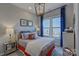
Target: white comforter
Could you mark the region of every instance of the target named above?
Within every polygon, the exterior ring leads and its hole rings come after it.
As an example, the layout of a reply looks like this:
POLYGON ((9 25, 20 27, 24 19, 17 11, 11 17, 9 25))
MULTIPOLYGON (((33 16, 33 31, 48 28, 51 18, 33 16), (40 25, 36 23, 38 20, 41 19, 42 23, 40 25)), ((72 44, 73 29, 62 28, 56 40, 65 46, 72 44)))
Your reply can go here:
POLYGON ((33 56, 37 56, 41 54, 40 53, 43 48, 44 47, 51 42, 53 43, 54 39, 48 38, 39 38, 33 41, 28 43, 26 47, 26 50, 25 51, 31 55, 33 56))

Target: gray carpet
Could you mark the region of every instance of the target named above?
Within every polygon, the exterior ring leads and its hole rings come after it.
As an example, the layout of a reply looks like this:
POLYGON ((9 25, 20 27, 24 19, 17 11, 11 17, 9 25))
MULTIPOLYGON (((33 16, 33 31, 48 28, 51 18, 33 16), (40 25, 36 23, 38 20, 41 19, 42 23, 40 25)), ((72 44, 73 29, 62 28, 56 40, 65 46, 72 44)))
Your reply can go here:
POLYGON ((8 55, 9 56, 24 56, 24 54, 20 51, 18 50, 8 55))

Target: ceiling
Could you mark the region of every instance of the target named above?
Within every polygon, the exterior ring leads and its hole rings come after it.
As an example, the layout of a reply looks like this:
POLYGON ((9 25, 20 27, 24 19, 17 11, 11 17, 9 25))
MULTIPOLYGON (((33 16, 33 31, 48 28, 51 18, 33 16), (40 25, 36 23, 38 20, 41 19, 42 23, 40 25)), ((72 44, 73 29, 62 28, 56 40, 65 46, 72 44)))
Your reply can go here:
MULTIPOLYGON (((35 12, 34 3, 12 3, 12 5, 14 5, 27 11, 28 12, 33 13, 31 14, 35 14, 35 12)), ((62 6, 66 4, 67 3, 46 3, 45 6, 45 13, 57 8, 62 6)))

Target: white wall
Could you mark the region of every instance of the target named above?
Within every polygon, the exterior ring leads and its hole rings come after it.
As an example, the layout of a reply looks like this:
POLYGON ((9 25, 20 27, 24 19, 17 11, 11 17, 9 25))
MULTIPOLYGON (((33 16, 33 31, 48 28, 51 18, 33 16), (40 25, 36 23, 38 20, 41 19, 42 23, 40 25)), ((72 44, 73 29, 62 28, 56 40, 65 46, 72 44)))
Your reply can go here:
POLYGON ((16 25, 14 24, 17 24, 20 20, 21 19, 33 20, 35 26, 37 23, 36 18, 37 20, 36 16, 29 13, 24 10, 14 6, 10 4, 0 4, 0 24, 1 24, 7 27, 8 25, 8 27, 11 26, 12 27, 16 25))
MULTIPOLYGON (((30 13, 26 12, 26 11, 15 6, 10 4, 0 4, 0 43, 1 43, 4 41, 9 41, 6 39, 10 39, 8 38, 7 38, 5 34, 6 32, 6 27, 14 27, 18 22, 18 26, 19 25, 18 21, 19 23, 21 18, 22 19, 33 20, 34 24, 33 22, 34 26, 39 24, 37 23, 36 19, 37 20, 36 16, 30 13), (5 36, 5 37, 4 38, 4 36, 5 36)), ((2 44, 0 44, 0 45, 1 45, 2 44)), ((0 48, 1 48, 1 47, 0 46, 0 48)), ((1 49, 1 51, 2 51, 2 50, 1 49)))
POLYGON ((73 4, 68 4, 66 7, 66 27, 73 27, 73 21, 74 17, 73 19, 74 13, 74 11, 73 4))
POLYGON ((75 29, 76 41, 76 52, 79 57, 79 4, 74 4, 74 8, 75 18, 75 29))
POLYGON ((44 17, 45 18, 50 18, 51 19, 55 16, 60 15, 60 9, 57 9, 55 10, 45 14, 44 17))
POLYGON ((6 31, 6 27, 4 25, 0 24, 0 36, 1 38, 4 34, 5 36, 6 31))
POLYGON ((8 26, 13 26, 20 20, 18 19, 23 19, 21 18, 31 20, 35 21, 36 18, 37 17, 29 13, 24 10, 14 6, 10 4, 0 4, 0 22, 5 25, 8 26))
POLYGON ((1 23, 0 28, 0 38, 3 34, 6 35, 3 33, 6 33, 6 28, 9 27, 13 27, 19 25, 21 24, 19 24, 20 20, 21 19, 31 20, 35 23, 32 23, 35 25, 33 26, 38 25, 37 19, 36 15, 34 15, 30 13, 29 13, 22 9, 10 4, 5 4, 7 3, 3 4, 0 4, 0 25, 1 23), (18 25, 16 25, 16 24, 17 24, 18 25))

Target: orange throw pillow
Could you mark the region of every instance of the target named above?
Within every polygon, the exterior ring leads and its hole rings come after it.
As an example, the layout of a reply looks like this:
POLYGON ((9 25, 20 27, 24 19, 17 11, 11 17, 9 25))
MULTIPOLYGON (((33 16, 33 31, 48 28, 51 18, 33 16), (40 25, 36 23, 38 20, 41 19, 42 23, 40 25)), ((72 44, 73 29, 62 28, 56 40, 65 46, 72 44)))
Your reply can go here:
POLYGON ((35 35, 33 34, 29 34, 28 39, 31 40, 35 39, 35 35))

